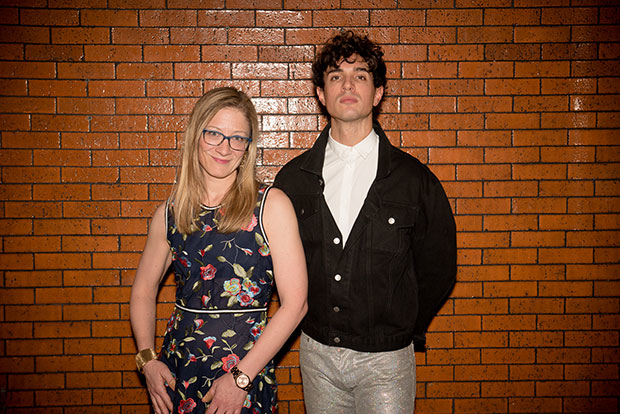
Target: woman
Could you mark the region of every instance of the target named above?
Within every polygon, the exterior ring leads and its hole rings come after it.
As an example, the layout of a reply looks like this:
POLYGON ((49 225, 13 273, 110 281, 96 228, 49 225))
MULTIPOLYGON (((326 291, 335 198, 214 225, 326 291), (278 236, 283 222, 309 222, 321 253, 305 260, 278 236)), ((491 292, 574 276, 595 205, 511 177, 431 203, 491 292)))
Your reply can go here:
POLYGON ((135 356, 138 367, 144 374, 154 410, 157 414, 172 413, 262 413, 276 412, 275 372, 272 359, 291 334, 306 312, 307 277, 304 257, 295 214, 290 200, 279 189, 262 187, 255 178, 255 162, 257 150, 258 120, 253 104, 245 94, 232 88, 218 88, 207 93, 198 101, 190 117, 183 144, 181 169, 170 200, 158 207, 152 219, 145 248, 140 260, 132 289, 130 306, 131 322, 139 353, 135 356), (169 266, 174 270, 176 285, 176 305, 168 324, 159 357, 154 351, 156 294, 169 266), (271 296, 274 279, 277 284, 280 306, 266 326, 266 308, 271 296))

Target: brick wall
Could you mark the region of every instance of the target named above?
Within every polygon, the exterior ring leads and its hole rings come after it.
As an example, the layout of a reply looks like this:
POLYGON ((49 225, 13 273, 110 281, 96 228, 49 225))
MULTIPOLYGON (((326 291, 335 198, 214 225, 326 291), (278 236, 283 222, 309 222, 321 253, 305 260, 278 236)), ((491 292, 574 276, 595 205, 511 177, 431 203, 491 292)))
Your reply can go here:
MULTIPOLYGON (((147 396, 133 363, 135 348, 127 316, 130 288, 151 214, 169 192, 177 159, 176 149, 190 109, 199 96, 213 86, 234 84, 250 92, 262 117, 260 174, 270 180, 282 164, 311 144, 324 123, 314 99, 308 72, 317 46, 343 25, 366 33, 383 45, 388 63, 389 85, 380 120, 392 141, 428 164, 444 183, 457 217, 460 267, 456 289, 430 328, 427 354, 418 354, 418 413, 618 412, 619 408, 620 214, 620 8, 615 0, 323 0, 311 2, 296 0, 1 0, 0 5, 0 252, 0 396, 9 413, 79 413, 87 411, 107 413, 147 413, 147 396)), ((295 340, 279 359, 281 413, 304 412, 295 340)), ((173 288, 169 277, 161 293, 159 333, 171 308, 173 288)))

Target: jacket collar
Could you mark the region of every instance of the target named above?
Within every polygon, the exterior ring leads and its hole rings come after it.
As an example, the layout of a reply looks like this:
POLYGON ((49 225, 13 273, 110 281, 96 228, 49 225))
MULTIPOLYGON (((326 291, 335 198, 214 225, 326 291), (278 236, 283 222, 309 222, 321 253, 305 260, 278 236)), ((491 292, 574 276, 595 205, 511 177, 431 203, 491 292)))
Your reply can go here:
MULTIPOLYGON (((321 176, 325 157, 325 151, 328 141, 331 124, 327 124, 315 142, 311 149, 308 150, 308 156, 300 167, 300 169, 316 175, 321 176)), ((393 147, 380 125, 377 121, 373 121, 373 128, 379 137, 379 147, 378 166, 376 179, 380 179, 388 175, 390 171, 390 153, 393 147)))

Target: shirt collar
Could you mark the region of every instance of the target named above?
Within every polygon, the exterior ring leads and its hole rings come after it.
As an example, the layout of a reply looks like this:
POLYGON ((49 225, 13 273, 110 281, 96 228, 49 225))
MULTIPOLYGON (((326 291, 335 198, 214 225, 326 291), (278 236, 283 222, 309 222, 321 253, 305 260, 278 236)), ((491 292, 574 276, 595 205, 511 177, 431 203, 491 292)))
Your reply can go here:
POLYGON ((366 159, 372 152, 376 148, 379 138, 374 129, 371 129, 370 133, 361 141, 352 147, 342 144, 333 139, 331 133, 331 128, 329 134, 328 144, 329 149, 335 153, 341 160, 345 161, 352 157, 360 157, 366 159))

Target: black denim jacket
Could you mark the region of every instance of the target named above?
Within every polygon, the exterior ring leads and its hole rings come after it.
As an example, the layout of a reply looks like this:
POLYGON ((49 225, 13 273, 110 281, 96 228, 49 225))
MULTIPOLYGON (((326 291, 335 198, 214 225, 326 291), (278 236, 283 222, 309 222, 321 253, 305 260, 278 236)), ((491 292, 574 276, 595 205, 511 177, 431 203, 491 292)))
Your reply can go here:
POLYGON ((285 165, 276 177, 275 185, 285 191, 292 201, 297 215, 308 267, 309 287, 308 298, 309 310, 302 324, 302 330, 320 343, 367 352, 389 351, 404 347, 415 341, 417 347, 424 344, 426 329, 454 286, 456 275, 456 232, 452 210, 441 184, 428 168, 413 157, 391 145, 379 124, 375 122, 374 129, 379 136, 379 157, 377 174, 343 250, 342 237, 324 199, 322 172, 329 125, 322 132, 313 147, 285 165))

